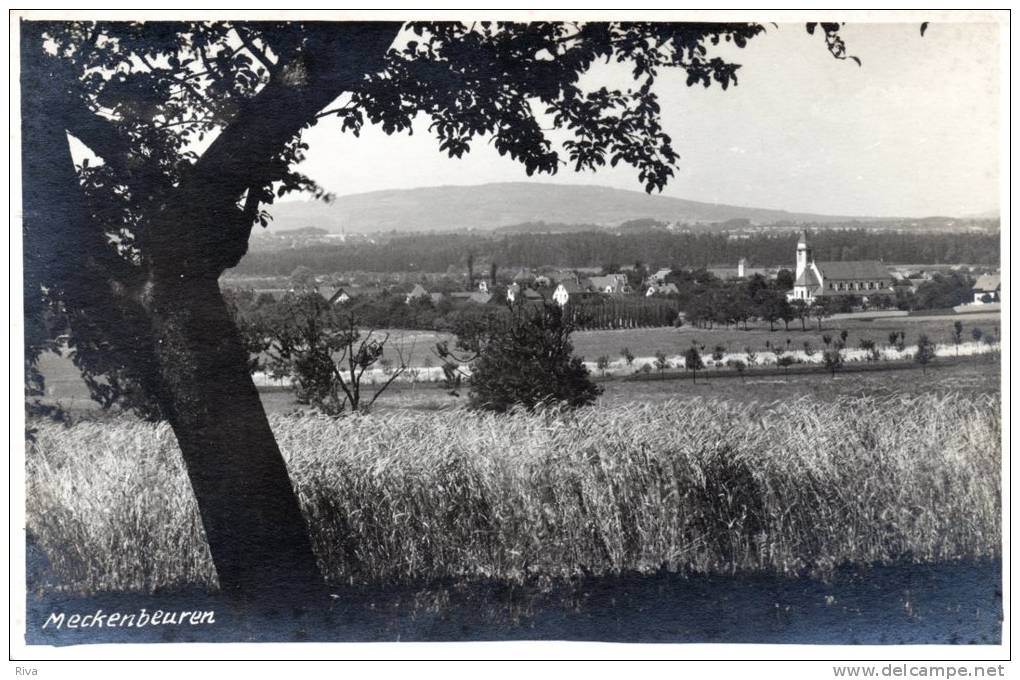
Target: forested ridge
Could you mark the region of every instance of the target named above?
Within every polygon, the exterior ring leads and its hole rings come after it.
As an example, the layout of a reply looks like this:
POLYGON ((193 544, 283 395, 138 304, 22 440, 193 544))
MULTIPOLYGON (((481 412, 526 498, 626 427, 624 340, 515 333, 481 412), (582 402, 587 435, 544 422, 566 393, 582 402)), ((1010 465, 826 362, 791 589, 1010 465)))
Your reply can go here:
MULTIPOLYGON (((716 234, 658 231, 618 234, 602 231, 544 234, 538 233, 493 235, 472 233, 414 234, 383 237, 375 242, 300 246, 281 250, 253 249, 232 272, 243 275, 288 275, 300 264, 319 274, 355 270, 387 272, 412 271, 436 272, 463 266, 469 253, 478 261, 489 260, 505 267, 601 267, 611 264, 625 265, 639 261, 650 265, 689 269, 720 264, 734 265, 743 256, 753 266, 792 266, 798 236, 795 230, 780 235, 758 234, 716 234)), ((999 265, 999 233, 937 233, 879 232, 862 229, 817 231, 808 235, 817 261, 879 260, 890 263, 999 265)))

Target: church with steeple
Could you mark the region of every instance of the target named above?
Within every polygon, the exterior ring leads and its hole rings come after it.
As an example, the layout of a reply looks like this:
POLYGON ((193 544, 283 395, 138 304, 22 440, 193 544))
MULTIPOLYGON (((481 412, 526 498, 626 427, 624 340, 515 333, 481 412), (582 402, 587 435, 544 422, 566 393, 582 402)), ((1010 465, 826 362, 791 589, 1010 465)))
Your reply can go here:
POLYGON ((894 295, 893 285, 894 280, 888 268, 880 261, 845 261, 821 262, 815 261, 812 250, 808 243, 806 234, 803 230, 797 243, 795 279, 793 289, 787 296, 790 301, 801 300, 810 303, 820 297, 833 296, 855 296, 863 298, 866 303, 875 296, 894 295))

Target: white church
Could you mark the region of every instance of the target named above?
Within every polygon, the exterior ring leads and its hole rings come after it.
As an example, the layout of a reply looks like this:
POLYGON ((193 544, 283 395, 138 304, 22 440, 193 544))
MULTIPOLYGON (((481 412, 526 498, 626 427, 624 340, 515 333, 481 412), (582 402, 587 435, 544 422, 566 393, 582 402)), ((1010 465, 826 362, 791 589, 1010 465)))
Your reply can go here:
POLYGON ((893 295, 894 280, 887 266, 880 262, 872 261, 816 262, 807 241, 806 233, 802 231, 797 244, 795 282, 792 290, 787 296, 789 301, 800 300, 810 303, 821 296, 847 296, 851 295, 861 297, 867 302, 869 297, 883 295, 893 295))

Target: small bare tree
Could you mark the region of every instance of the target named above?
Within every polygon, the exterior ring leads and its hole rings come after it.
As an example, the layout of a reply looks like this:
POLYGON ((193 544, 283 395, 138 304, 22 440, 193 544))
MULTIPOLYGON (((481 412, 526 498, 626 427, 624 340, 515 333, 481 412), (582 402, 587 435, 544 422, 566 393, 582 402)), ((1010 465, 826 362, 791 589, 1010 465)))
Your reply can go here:
POLYGON ((935 359, 936 344, 929 339, 927 335, 922 334, 918 340, 917 347, 917 351, 915 355, 915 361, 922 366, 922 373, 926 374, 927 365, 935 359))
POLYGON ((408 369, 408 363, 400 346, 393 346, 398 358, 385 379, 366 402, 363 393, 363 379, 366 373, 383 360, 390 334, 379 335, 375 330, 362 331, 354 314, 340 314, 316 293, 289 296, 263 312, 250 324, 262 335, 266 368, 276 377, 291 378, 298 402, 309 405, 326 414, 338 415, 348 410, 352 412, 368 409, 388 387, 408 369))
POLYGON ((656 351, 655 358, 655 366, 659 372, 660 379, 664 377, 664 370, 669 367, 669 362, 664 351, 656 351))
POLYGON ((956 355, 959 356, 959 347, 962 341, 963 329, 963 325, 960 320, 956 320, 953 324, 952 338, 956 348, 956 355))

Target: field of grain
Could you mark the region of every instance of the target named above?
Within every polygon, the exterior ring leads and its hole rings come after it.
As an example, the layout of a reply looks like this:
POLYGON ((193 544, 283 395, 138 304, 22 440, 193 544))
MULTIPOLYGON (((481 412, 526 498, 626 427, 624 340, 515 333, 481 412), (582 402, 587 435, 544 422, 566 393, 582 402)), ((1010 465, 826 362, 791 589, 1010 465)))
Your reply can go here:
MULTIPOLYGON (((899 561, 940 562, 1000 555, 1000 401, 994 396, 948 394, 873 398, 800 399, 768 404, 714 399, 614 406, 605 403, 573 414, 476 415, 461 410, 426 413, 408 411, 345 418, 273 417, 272 424, 297 486, 322 568, 332 582, 374 584, 484 579, 512 583, 533 579, 654 572, 824 574, 841 565, 899 561)), ((27 458, 28 535, 49 564, 29 587, 51 592, 137 591, 215 585, 215 575, 173 436, 166 426, 127 421, 71 425, 40 424, 27 458)))

